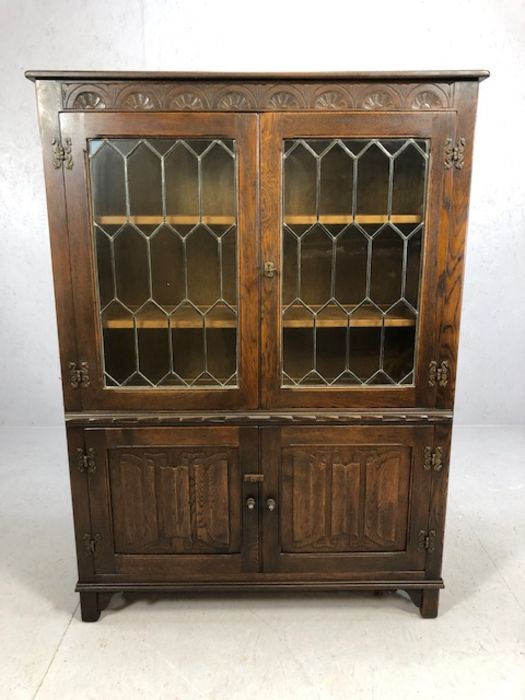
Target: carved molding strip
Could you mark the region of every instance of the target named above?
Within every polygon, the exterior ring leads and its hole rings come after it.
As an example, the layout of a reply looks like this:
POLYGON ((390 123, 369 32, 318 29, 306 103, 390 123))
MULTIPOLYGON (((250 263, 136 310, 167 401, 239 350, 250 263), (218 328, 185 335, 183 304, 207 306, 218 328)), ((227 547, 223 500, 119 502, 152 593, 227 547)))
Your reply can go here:
POLYGON ((70 427, 101 426, 133 426, 146 425, 153 426, 189 424, 194 425, 232 424, 237 425, 263 425, 274 424, 278 425, 295 424, 299 425, 310 424, 356 424, 360 425, 381 424, 417 424, 450 423, 453 415, 448 411, 429 413, 417 411, 393 413, 383 412, 276 412, 269 413, 255 411, 247 413, 218 413, 197 415, 193 413, 157 413, 135 414, 131 413, 107 414, 67 413, 66 422, 70 427))
POLYGON ((416 84, 392 83, 387 84, 375 83, 265 83, 173 82, 138 82, 62 83, 62 98, 63 108, 69 110, 170 111, 239 111, 336 110, 438 110, 452 107, 453 97, 453 84, 448 83, 416 84))

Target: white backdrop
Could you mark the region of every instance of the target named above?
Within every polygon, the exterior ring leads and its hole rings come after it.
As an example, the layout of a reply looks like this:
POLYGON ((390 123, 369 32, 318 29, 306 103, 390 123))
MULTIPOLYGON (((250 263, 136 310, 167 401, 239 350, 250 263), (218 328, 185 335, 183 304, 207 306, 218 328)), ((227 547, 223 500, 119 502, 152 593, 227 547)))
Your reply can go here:
POLYGON ((41 153, 36 120, 34 86, 23 78, 23 69, 272 70, 491 69, 492 77, 481 85, 475 153, 457 396, 457 420, 464 424, 525 424, 525 178, 525 2, 519 0, 421 0, 415 2, 386 0, 305 2, 270 0, 256 3, 245 0, 45 0, 0 0, 1 62, 0 121, 0 423, 11 425, 50 425, 62 423, 62 406, 41 153))

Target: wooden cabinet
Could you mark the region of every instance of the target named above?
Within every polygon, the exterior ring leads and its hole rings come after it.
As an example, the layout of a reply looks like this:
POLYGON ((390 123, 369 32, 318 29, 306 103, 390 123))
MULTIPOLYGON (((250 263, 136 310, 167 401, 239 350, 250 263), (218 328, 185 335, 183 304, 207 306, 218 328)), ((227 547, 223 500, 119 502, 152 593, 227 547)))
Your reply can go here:
POLYGON ((425 617, 437 615, 455 376, 466 223, 477 85, 487 72, 251 75, 209 74, 27 73, 36 84, 45 167, 79 573, 83 620, 96 620, 110 592, 125 590, 406 589, 425 617))

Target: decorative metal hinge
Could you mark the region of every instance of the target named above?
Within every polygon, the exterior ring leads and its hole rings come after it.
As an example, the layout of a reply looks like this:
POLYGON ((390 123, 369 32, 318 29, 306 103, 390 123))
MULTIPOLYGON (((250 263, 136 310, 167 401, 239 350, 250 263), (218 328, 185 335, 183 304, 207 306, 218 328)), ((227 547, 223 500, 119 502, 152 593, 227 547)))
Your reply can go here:
POLYGON ((74 362, 69 362, 70 379, 70 383, 73 388, 84 387, 88 387, 90 384, 88 365, 88 362, 82 362, 78 365, 74 362))
POLYGON ((445 142, 444 153, 444 165, 446 169, 450 169, 453 165, 457 169, 462 169, 464 165, 465 145, 465 138, 459 138, 455 145, 452 138, 447 138, 445 142))
POLYGON ((53 137, 51 141, 53 161, 53 166, 58 169, 64 164, 66 169, 71 170, 73 166, 72 149, 72 143, 71 138, 67 137, 61 142, 57 137, 53 137))
POLYGON ((435 540, 436 534, 435 530, 428 530, 430 531, 421 530, 418 535, 418 551, 424 551, 433 552, 435 548, 435 540))
POLYGON ((78 457, 77 462, 78 468, 81 473, 87 472, 92 474, 96 469, 95 452, 94 448, 89 447, 86 452, 81 448, 77 448, 77 453, 78 457))
POLYGON ((83 542, 85 551, 87 555, 92 556, 95 552, 97 545, 102 539, 100 533, 95 533, 93 537, 90 533, 83 533, 83 542))
POLYGON ((442 447, 438 446, 433 452, 432 447, 429 446, 425 447, 424 468, 427 470, 441 471, 443 467, 442 454, 442 447))
POLYGON ((449 362, 446 360, 441 361, 438 366, 438 361, 432 360, 429 364, 429 373, 428 384, 433 387, 437 384, 441 387, 446 387, 448 382, 449 362))
POLYGON ((276 271, 276 267, 274 263, 272 261, 268 261, 264 263, 264 275, 268 278, 273 278, 276 271))

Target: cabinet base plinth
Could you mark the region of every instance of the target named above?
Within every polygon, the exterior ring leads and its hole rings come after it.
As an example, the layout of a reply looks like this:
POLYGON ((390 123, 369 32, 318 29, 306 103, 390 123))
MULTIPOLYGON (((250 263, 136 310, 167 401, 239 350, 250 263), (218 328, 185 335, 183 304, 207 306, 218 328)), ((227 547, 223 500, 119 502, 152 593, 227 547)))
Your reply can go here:
POLYGON ((285 582, 268 581, 256 582, 220 582, 214 583, 202 582, 154 583, 110 583, 106 584, 86 583, 78 583, 76 589, 80 594, 82 621, 93 622, 99 619, 101 611, 107 607, 112 595, 118 593, 213 593, 222 593, 287 592, 291 593, 312 592, 320 592, 367 591, 379 597, 386 593, 393 593, 397 590, 405 590, 414 604, 420 611, 421 616, 425 618, 436 618, 438 609, 439 589, 444 587, 441 579, 432 581, 382 581, 355 581, 285 582))

